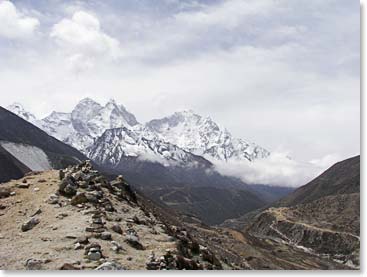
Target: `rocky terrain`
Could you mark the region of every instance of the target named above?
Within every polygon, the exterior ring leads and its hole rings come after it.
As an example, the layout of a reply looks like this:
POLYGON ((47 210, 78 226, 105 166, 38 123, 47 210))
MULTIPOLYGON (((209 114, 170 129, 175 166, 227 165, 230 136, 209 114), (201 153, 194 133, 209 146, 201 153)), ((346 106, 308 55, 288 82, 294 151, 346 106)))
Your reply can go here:
POLYGON ((121 176, 110 182, 92 168, 88 161, 79 165, 59 171, 32 172, 21 179, 2 184, 0 188, 0 217, 2 223, 0 229, 0 269, 96 269, 100 270, 121 269, 223 269, 223 265, 208 248, 194 240, 187 231, 163 221, 159 217, 154 215, 155 211, 148 205, 143 203, 147 201, 136 194, 121 176))
POLYGON ((309 183, 268 207, 253 211, 237 219, 224 221, 221 227, 234 228, 244 233, 262 240, 271 240, 285 245, 289 245, 319 256, 328 258, 352 268, 359 268, 360 244, 360 174, 359 169, 360 157, 358 156, 343 161, 336 164, 309 183))
MULTIPOLYGON (((228 228, 207 226, 195 217, 181 216, 168 208, 155 203, 138 193, 120 176, 111 181, 92 168, 91 163, 87 161, 75 166, 71 166, 64 170, 54 170, 28 173, 25 177, 0 185, 0 269, 20 269, 103 270, 144 269, 152 270, 181 269, 195 270, 208 269, 352 269, 357 267, 357 259, 359 240, 357 235, 352 235, 359 230, 357 225, 333 227, 335 231, 319 216, 319 226, 312 226, 301 210, 308 207, 284 208, 273 208, 259 215, 257 221, 245 233, 228 228), (316 245, 323 254, 315 253, 316 245), (299 228, 301 219, 305 224, 299 228)), ((336 203, 339 209, 347 211, 354 208, 349 201, 354 199, 345 199, 336 203)), ((312 213, 319 214, 319 210, 315 208, 312 213)))

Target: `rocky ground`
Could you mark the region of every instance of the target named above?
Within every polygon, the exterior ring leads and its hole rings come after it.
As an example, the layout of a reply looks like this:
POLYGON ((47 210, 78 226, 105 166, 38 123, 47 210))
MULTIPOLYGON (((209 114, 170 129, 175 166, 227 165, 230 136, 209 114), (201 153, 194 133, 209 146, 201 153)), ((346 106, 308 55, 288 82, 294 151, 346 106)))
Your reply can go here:
POLYGON ((87 163, 61 171, 33 172, 21 179, 2 184, 0 188, 0 269, 12 270, 19 269, 145 269, 222 269, 222 263, 204 246, 199 244, 185 231, 176 226, 169 226, 156 217, 138 200, 136 195, 121 177, 110 183, 87 163))
POLYGON ((293 207, 269 208, 255 217, 252 224, 247 228, 246 233, 259 239, 265 240, 269 240, 303 250, 305 252, 337 262, 347 267, 356 269, 359 268, 360 243, 359 230, 359 194, 330 196, 305 204, 298 205, 293 207))
POLYGON ((17 269, 99 269, 104 270, 119 269, 144 270, 186 269, 191 270, 210 269, 358 269, 359 246, 358 218, 350 219, 350 226, 343 227, 342 223, 359 205, 356 200, 360 195, 343 196, 339 199, 330 199, 305 206, 300 206, 285 208, 270 208, 254 217, 246 230, 236 231, 227 227, 215 227, 207 226, 194 217, 183 216, 134 192, 121 176, 111 182, 94 170, 89 162, 85 162, 79 165, 60 171, 33 172, 18 180, 11 181, 0 185, 0 269, 12 270, 17 269), (319 214, 319 209, 325 209, 324 203, 329 203, 330 213, 319 214), (327 222, 327 218, 333 218, 334 227, 327 222), (340 248, 349 253, 339 254, 340 248))

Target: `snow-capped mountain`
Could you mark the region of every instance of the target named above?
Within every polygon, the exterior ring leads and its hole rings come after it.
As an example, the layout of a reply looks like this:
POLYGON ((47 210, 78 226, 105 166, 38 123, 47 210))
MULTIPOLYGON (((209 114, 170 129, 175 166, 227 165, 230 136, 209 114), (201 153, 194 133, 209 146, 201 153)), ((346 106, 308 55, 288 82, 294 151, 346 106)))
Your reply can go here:
POLYGON ((28 112, 19 104, 14 104, 8 107, 9 110, 40 128, 50 135, 64 142, 85 153, 87 148, 91 146, 98 137, 102 135, 105 130, 114 128, 127 127, 131 128, 138 124, 135 116, 127 111, 124 106, 116 104, 115 100, 110 100, 104 107, 90 98, 85 98, 78 103, 71 113, 53 112, 48 116, 41 120, 37 120, 35 116, 28 112))
POLYGON ((15 104, 7 108, 42 129, 50 135, 72 146, 98 162, 113 165, 118 164, 122 157, 136 157, 142 159, 157 161, 165 165, 172 164, 189 166, 200 156, 205 162, 210 161, 253 161, 260 158, 266 158, 270 153, 256 144, 247 142, 241 139, 234 138, 226 129, 220 127, 209 117, 203 117, 191 111, 177 112, 170 116, 160 119, 155 119, 145 124, 139 124, 134 115, 130 113, 122 106, 111 100, 104 106, 89 98, 85 98, 78 103, 71 113, 54 112, 42 120, 38 120, 31 114, 25 111, 21 105, 15 104))
POLYGON ((18 116, 31 123, 35 125, 36 122, 37 124, 37 120, 35 116, 31 113, 25 110, 23 106, 19 103, 13 103, 13 104, 5 108, 18 116))
POLYGON ((203 117, 191 111, 185 111, 183 112, 177 112, 170 116, 165 118, 152 120, 146 124, 146 128, 163 140, 174 144, 190 152, 204 157, 210 160, 230 161, 231 160, 245 160, 252 161, 259 158, 266 158, 270 153, 263 148, 253 143, 247 142, 241 139, 234 138, 226 129, 222 129, 209 117, 203 117))
POLYGON ((205 166, 205 167, 210 166, 210 163, 203 158, 186 151, 173 144, 161 140, 156 137, 148 139, 142 135, 143 133, 134 131, 125 127, 121 128, 110 129, 105 131, 88 150, 88 156, 99 164, 114 166, 118 165, 122 158, 131 157, 152 162, 158 162, 166 166, 205 166))

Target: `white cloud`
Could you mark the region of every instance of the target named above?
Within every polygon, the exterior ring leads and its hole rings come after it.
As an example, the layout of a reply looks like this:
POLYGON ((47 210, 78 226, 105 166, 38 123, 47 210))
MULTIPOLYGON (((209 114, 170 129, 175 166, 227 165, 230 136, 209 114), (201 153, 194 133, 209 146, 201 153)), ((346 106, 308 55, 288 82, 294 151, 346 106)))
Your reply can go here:
POLYGON ((50 1, 44 5, 35 5, 33 1, 21 1, 18 8, 30 10, 39 9, 44 30, 52 29, 53 37, 43 36, 30 47, 18 46, 0 41, 0 90, 10 92, 1 104, 8 105, 15 101, 22 102, 38 115, 48 115, 52 110, 69 111, 80 98, 88 96, 102 102, 114 98, 128 107, 141 122, 166 115, 178 110, 192 109, 201 114, 212 116, 215 121, 228 128, 234 135, 256 143, 272 151, 280 147, 291 150, 291 158, 307 161, 332 153, 338 153, 342 159, 359 152, 359 58, 359 2, 303 0, 296 1, 274 0, 245 1, 239 0, 217 1, 200 1, 193 8, 181 9, 174 6, 193 1, 170 1, 169 8, 148 0, 143 0, 139 5, 130 1, 84 1, 70 2, 50 1), (121 55, 121 47, 110 46, 122 43, 123 57, 117 60, 113 58, 115 50, 121 55), (106 36, 117 42, 111 44, 106 36))
POLYGON ((330 154, 323 156, 323 157, 311 160, 310 163, 315 165, 316 166, 320 167, 325 168, 329 167, 337 162, 342 160, 342 159, 339 154, 337 154, 333 153, 335 154, 330 154))
POLYGON ((0 37, 4 37, 8 39, 22 39, 31 37, 39 26, 40 24, 39 20, 36 18, 26 16, 16 9, 15 5, 9 1, 0 1, 0 37))
POLYGON ((71 18, 64 18, 53 26, 50 36, 53 40, 54 38, 64 52, 69 55, 72 62, 77 68, 84 68, 87 63, 90 68, 92 57, 97 58, 106 57, 113 60, 121 57, 122 53, 119 41, 117 39, 110 36, 103 31, 100 25, 98 18, 90 13, 83 11, 76 11, 71 18))
POLYGON ((250 163, 242 161, 235 162, 233 161, 225 163, 226 162, 214 162, 217 169, 223 175, 235 176, 249 184, 264 184, 278 186, 287 186, 298 187, 303 185, 310 181, 320 174, 333 164, 340 160, 334 155, 328 155, 312 162, 300 162, 289 158, 286 153, 281 153, 273 152, 267 159, 260 159, 250 163))
POLYGON ((92 59, 82 54, 78 53, 71 56, 67 58, 68 63, 68 67, 70 70, 71 71, 77 74, 80 73, 84 72, 93 68, 94 65, 92 59))

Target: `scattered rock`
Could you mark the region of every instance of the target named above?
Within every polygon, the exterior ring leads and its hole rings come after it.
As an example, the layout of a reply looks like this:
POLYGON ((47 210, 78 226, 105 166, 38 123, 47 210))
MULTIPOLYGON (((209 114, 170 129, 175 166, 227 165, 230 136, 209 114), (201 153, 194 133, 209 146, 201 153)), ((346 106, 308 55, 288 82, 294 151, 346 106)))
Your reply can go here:
POLYGON ((88 244, 89 242, 89 241, 88 237, 84 236, 80 237, 79 237, 76 242, 82 244, 88 244))
POLYGON ((95 261, 96 261, 102 258, 102 256, 100 252, 96 249, 95 248, 91 248, 87 255, 88 257, 88 259, 95 261))
POLYGON ((17 184, 16 187, 22 189, 28 189, 30 185, 27 183, 20 183, 22 184, 17 184))
POLYGON ((111 249, 117 253, 118 253, 122 250, 125 250, 119 243, 115 241, 111 241, 112 246, 111 249))
POLYGON ((84 248, 84 246, 78 242, 77 242, 74 247, 74 250, 79 250, 84 248))
POLYGON ((104 240, 111 240, 112 238, 112 236, 110 232, 104 231, 106 232, 101 233, 101 239, 104 240))
POLYGON ((39 214, 43 212, 42 211, 40 208, 36 210, 31 216, 31 217, 35 217, 34 216, 39 214))
POLYGON ((74 178, 70 176, 66 176, 60 183, 59 186, 59 190, 60 194, 70 197, 76 195, 78 186, 77 185, 74 180, 74 178))
POLYGON ((106 262, 102 264, 95 269, 97 270, 125 270, 125 268, 120 264, 116 262, 106 262))
POLYGON ((114 224, 111 229, 115 232, 119 234, 122 234, 123 232, 122 227, 121 229, 120 225, 116 224, 114 224))
POLYGON ((32 190, 36 192, 37 192, 41 189, 37 187, 32 190))
POLYGON ((80 268, 72 264, 68 263, 64 263, 60 268, 59 266, 59 270, 80 270, 80 268))
POLYGON ((11 190, 8 188, 4 187, 0 187, 0 198, 5 198, 10 196, 11 190))
POLYGON ((61 219, 62 219, 68 216, 68 214, 66 213, 59 213, 56 217, 56 218, 61 219))
POLYGON ((37 218, 32 218, 26 222, 22 224, 21 229, 24 232, 28 231, 34 228, 34 226, 35 226, 40 223, 40 220, 37 218))
POLYGON ((15 190, 14 192, 13 190, 12 193, 11 191, 9 195, 11 196, 15 196, 16 194, 15 190))
POLYGON ((88 200, 86 196, 85 197, 85 193, 78 193, 78 194, 74 196, 71 200, 70 204, 76 206, 74 205, 82 204, 88 202, 88 200))
POLYGON ((26 261, 25 266, 27 270, 41 270, 42 268, 42 263, 44 263, 40 260, 31 258, 26 261))
POLYGON ((125 240, 129 245, 138 250, 144 250, 144 248, 142 244, 140 242, 138 237, 134 235, 130 234, 128 234, 127 236, 126 234, 125 240))
POLYGON ((48 199, 47 202, 49 204, 57 204, 59 201, 59 196, 55 194, 51 194, 48 199))

